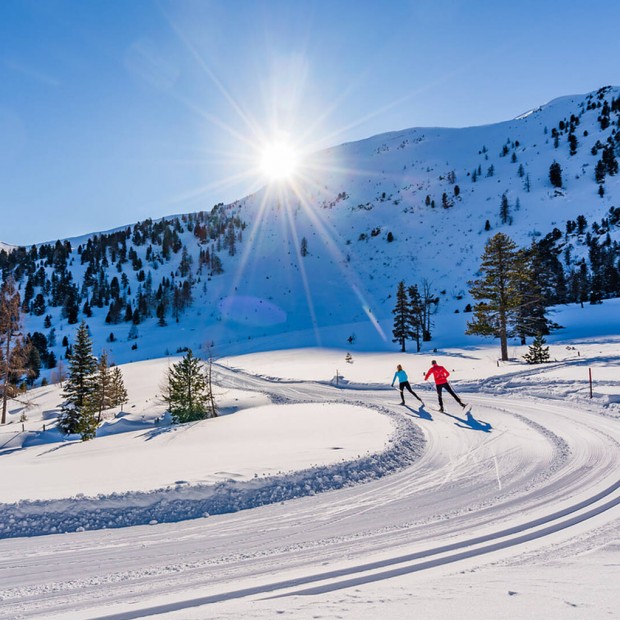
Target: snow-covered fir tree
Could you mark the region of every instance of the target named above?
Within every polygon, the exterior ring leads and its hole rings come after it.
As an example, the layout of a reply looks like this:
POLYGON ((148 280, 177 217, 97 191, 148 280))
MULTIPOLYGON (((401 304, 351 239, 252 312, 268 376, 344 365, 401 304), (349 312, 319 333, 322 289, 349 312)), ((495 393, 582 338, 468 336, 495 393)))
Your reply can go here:
POLYGON ((174 421, 178 423, 183 423, 213 417, 209 404, 212 396, 209 391, 203 363, 189 350, 182 360, 172 365, 167 374, 167 395, 170 412, 174 421))
POLYGON ((95 396, 97 389, 96 379, 97 365, 97 360, 92 351, 92 343, 87 324, 83 321, 78 328, 69 363, 67 379, 64 386, 63 395, 65 399, 58 418, 58 426, 62 432, 67 434, 79 432, 82 409, 86 401, 89 401, 89 410, 97 407, 95 396))
POLYGON ((536 336, 527 353, 523 357, 528 364, 536 364, 545 363, 550 361, 549 346, 544 346, 546 343, 544 336, 540 335, 536 336))

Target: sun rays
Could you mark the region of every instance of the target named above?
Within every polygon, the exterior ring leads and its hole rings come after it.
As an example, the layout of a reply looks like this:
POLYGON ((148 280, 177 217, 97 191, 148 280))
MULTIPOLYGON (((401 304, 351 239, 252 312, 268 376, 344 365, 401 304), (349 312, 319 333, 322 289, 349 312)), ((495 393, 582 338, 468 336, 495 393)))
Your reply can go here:
POLYGON ((302 71, 289 76, 291 83, 274 84, 266 74, 265 84, 272 92, 264 98, 266 124, 251 113, 256 98, 242 99, 234 95, 195 44, 176 25, 170 24, 201 70, 206 80, 235 113, 239 123, 233 126, 200 102, 177 98, 207 126, 212 125, 228 134, 236 149, 215 148, 206 141, 203 153, 198 154, 197 160, 230 164, 230 174, 221 176, 216 182, 189 189, 173 202, 196 201, 228 187, 246 185, 249 196, 235 203, 240 208, 253 208, 253 213, 244 215, 250 228, 244 234, 235 272, 231 274, 228 297, 233 303, 236 296, 259 294, 266 289, 256 284, 257 277, 264 281, 266 275, 274 278, 267 287, 282 301, 284 290, 278 290, 279 283, 294 282, 298 292, 296 297, 284 303, 284 312, 299 312, 303 303, 316 340, 320 345, 317 304, 321 291, 316 289, 326 276, 338 280, 338 284, 359 307, 359 316, 366 316, 382 339, 386 338, 372 310, 365 284, 356 272, 355 266, 345 248, 346 240, 340 237, 321 204, 332 201, 344 188, 335 185, 364 172, 350 169, 330 155, 316 154, 324 144, 326 132, 320 130, 324 118, 338 102, 332 102, 313 118, 301 119, 301 109, 297 110, 291 101, 301 108, 304 99, 303 94, 311 85, 303 83, 308 74, 302 71), (318 263, 301 255, 302 238, 312 235, 313 252, 328 258, 332 274, 315 274, 309 266, 318 263), (256 255, 273 255, 281 251, 281 259, 277 262, 279 273, 263 274, 255 261, 256 255), (283 103, 281 95, 293 89, 294 94, 283 103))

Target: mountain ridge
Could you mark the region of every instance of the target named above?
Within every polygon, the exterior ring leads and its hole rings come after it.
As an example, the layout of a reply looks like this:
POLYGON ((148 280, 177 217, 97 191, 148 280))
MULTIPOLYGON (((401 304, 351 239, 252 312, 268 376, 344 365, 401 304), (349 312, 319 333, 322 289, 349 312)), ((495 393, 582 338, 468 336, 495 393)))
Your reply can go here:
MULTIPOLYGON (((522 246, 554 236, 548 241, 569 279, 586 260, 590 287, 596 275, 591 260, 593 236, 598 240, 619 272, 617 204, 620 178, 612 166, 619 144, 620 88, 606 87, 592 93, 559 97, 523 117, 489 125, 463 128, 412 128, 378 135, 328 149, 312 156, 294 184, 273 184, 228 205, 219 204, 207 211, 160 218, 38 246, 43 258, 24 248, 11 251, 12 259, 0 256, 3 273, 14 271, 31 312, 26 321, 28 330, 45 332, 44 319, 60 331, 73 333, 62 291, 50 304, 51 279, 61 277, 63 264, 71 275, 67 295, 74 297, 78 319, 87 318, 98 348, 110 348, 120 362, 162 355, 161 329, 177 330, 179 348, 216 344, 216 349, 243 351, 269 346, 310 345, 390 347, 393 298, 398 282, 427 284, 440 301, 435 323, 439 334, 444 321, 461 320, 469 300, 467 282, 475 276, 486 240, 499 231, 506 233, 522 246), (46 297, 45 312, 34 317, 31 307, 38 293, 46 297), (556 161, 561 167, 562 185, 552 185, 549 167, 556 161), (168 296, 162 318, 155 291, 163 284, 168 296), (320 339, 317 331, 332 326, 333 337, 320 339), (186 303, 174 306, 184 287, 186 303), (500 206, 505 197, 508 206, 502 216, 500 206), (115 301, 113 320, 106 322, 115 301), (116 341, 109 342, 110 331, 115 331, 116 341)), ((601 296, 617 296, 613 289, 601 296)), ((57 357, 64 351, 56 344, 57 357)))

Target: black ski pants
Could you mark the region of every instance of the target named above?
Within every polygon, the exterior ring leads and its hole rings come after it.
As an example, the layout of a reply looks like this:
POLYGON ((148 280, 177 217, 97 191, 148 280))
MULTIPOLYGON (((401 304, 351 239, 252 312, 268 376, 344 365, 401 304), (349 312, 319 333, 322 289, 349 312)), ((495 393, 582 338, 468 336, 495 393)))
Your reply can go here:
POLYGON ((455 393, 452 389, 450 385, 446 382, 447 383, 436 384, 436 388, 438 396, 439 405, 440 409, 443 409, 443 405, 442 392, 445 389, 461 406, 465 406, 460 399, 455 393))
POLYGON ((404 390, 406 389, 417 399, 421 402, 422 402, 420 398, 412 389, 409 382, 405 381, 406 382, 400 382, 399 385, 400 393, 402 402, 404 403, 404 390))

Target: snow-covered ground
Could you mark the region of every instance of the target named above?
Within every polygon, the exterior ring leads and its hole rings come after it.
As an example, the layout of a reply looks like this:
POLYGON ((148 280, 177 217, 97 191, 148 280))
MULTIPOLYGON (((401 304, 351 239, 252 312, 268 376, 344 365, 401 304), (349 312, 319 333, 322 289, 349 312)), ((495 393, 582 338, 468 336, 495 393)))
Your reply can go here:
POLYGON ((85 443, 61 438, 51 426, 60 400, 58 385, 30 392, 31 407, 13 406, 9 424, 0 429, 0 601, 0 618, 273 618, 398 618, 419 615, 429 618, 606 618, 618 615, 620 550, 620 313, 614 301, 599 306, 562 308, 554 318, 567 327, 550 339, 551 363, 529 367, 521 358, 527 347, 511 346, 509 363, 497 363, 497 344, 453 347, 457 334, 437 340, 437 351, 418 354, 334 349, 288 349, 220 359, 214 368, 222 417, 189 425, 171 426, 157 397, 168 359, 146 361, 122 366, 131 401, 120 416, 110 413, 96 440, 85 443), (450 370, 453 388, 472 408, 464 411, 446 394, 446 414, 438 413, 435 392, 422 376, 434 357, 450 370), (405 408, 391 383, 396 364, 402 363, 425 406, 408 395, 405 408))

